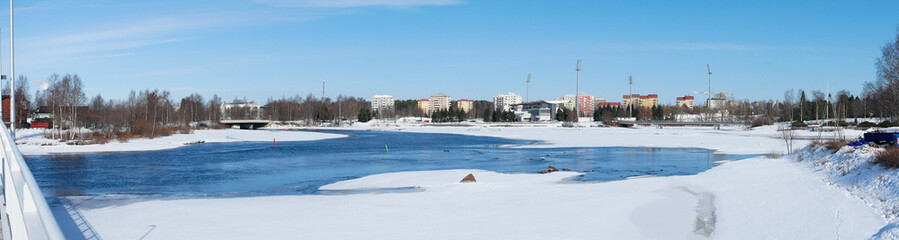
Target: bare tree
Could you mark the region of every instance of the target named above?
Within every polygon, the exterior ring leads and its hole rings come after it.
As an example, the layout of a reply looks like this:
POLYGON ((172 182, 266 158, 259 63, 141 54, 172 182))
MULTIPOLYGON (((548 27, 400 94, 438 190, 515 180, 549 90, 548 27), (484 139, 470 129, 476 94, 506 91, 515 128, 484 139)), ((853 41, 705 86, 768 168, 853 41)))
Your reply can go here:
POLYGON ((23 75, 19 75, 19 76, 16 80, 16 88, 14 92, 16 101, 16 113, 15 111, 17 121, 16 125, 20 125, 26 121, 31 104, 30 97, 28 94, 29 89, 28 85, 28 78, 23 75))
POLYGON ((895 121, 899 118, 899 89, 899 31, 897 31, 896 39, 892 40, 882 47, 882 56, 877 59, 875 66, 877 70, 877 79, 871 84, 866 84, 865 89, 874 93, 873 96, 882 115, 880 116, 888 117, 895 121))
POLYGON ((791 154, 793 151, 793 141, 795 137, 794 132, 794 130, 789 126, 781 128, 778 130, 781 131, 781 136, 784 141, 787 149, 787 154, 791 154))

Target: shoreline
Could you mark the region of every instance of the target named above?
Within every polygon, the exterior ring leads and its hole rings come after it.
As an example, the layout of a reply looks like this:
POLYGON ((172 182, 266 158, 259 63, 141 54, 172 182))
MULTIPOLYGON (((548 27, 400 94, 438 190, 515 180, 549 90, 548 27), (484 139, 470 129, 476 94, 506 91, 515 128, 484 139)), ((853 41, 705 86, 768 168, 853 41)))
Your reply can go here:
POLYGON ((41 155, 64 154, 124 153, 131 152, 144 152, 168 150, 187 146, 200 141, 208 143, 253 142, 270 142, 274 140, 279 142, 312 141, 348 137, 347 135, 302 131, 277 131, 255 130, 225 129, 209 129, 197 130, 189 134, 175 134, 165 137, 133 139, 126 142, 113 141, 105 144, 79 145, 67 145, 56 140, 43 138, 41 129, 28 129, 24 131, 20 130, 20 133, 28 133, 17 136, 16 142, 21 153, 26 156, 41 155))
MULTIPOLYGON (((226 142, 267 142, 274 138, 278 141, 309 141, 329 139, 350 136, 345 134, 322 133, 317 130, 343 131, 347 130, 366 131, 391 131, 421 133, 434 133, 492 137, 516 140, 533 141, 537 144, 510 146, 514 148, 614 147, 681 148, 696 148, 713 150, 717 153, 747 155, 782 154, 786 152, 784 140, 778 134, 776 126, 766 126, 749 129, 734 127, 725 127, 718 130, 708 127, 668 127, 663 129, 640 127, 629 128, 609 127, 595 127, 573 128, 562 127, 558 124, 529 124, 521 126, 510 126, 506 124, 474 124, 470 126, 448 126, 390 125, 383 127, 376 124, 362 124, 351 127, 316 127, 272 126, 254 130, 223 129, 211 130, 196 130, 190 134, 178 134, 150 139, 132 139, 127 142, 114 141, 106 144, 82 145, 66 145, 54 140, 46 139, 40 134, 35 135, 40 129, 24 129, 19 132, 32 134, 17 136, 17 143, 23 155, 108 153, 158 151, 177 148, 199 141, 207 143, 226 142), (309 131, 289 131, 291 130, 311 130, 309 131), (40 146, 46 144, 54 144, 51 146, 40 146)), ((820 133, 804 131, 796 131, 793 146, 804 146, 812 142, 820 133)), ((842 134, 849 138, 862 134, 860 130, 847 130, 842 134)))

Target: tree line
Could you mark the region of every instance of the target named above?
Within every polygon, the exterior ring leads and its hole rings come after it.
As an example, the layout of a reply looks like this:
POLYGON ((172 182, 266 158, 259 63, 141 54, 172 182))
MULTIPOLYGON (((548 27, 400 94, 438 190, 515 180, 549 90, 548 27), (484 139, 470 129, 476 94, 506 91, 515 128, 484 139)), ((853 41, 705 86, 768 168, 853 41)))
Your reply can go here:
MULTIPOLYGON (((55 138, 66 139, 81 139, 86 133, 109 138, 127 138, 131 136, 152 137, 171 134, 177 131, 190 131, 190 127, 217 126, 223 115, 286 122, 298 122, 311 125, 332 121, 339 122, 373 118, 390 118, 411 116, 424 117, 429 116, 418 107, 418 100, 396 100, 394 110, 371 112, 369 101, 364 98, 340 95, 335 98, 296 95, 291 97, 269 98, 260 109, 233 107, 223 112, 222 104, 252 103, 245 100, 236 99, 227 102, 215 95, 208 99, 197 93, 192 94, 175 101, 168 90, 148 89, 130 92, 125 100, 104 99, 100 94, 89 98, 84 93, 84 81, 76 74, 52 74, 47 79, 46 85, 30 94, 28 77, 21 75, 16 78, 17 88, 13 91, 4 87, 3 94, 15 94, 17 109, 16 113, 17 126, 23 127, 32 112, 51 112, 54 129, 50 134, 55 138)), ((864 91, 859 95, 854 95, 847 91, 839 91, 834 94, 818 91, 786 90, 782 101, 769 100, 752 102, 731 100, 720 109, 711 109, 700 106, 690 108, 675 106, 659 106, 648 108, 620 108, 604 106, 595 109, 592 116, 595 121, 612 121, 620 117, 633 117, 639 120, 675 120, 676 115, 704 113, 710 116, 717 112, 747 119, 763 117, 779 121, 801 122, 810 120, 882 117, 894 122, 899 122, 899 32, 896 37, 881 48, 881 55, 875 63, 876 79, 864 84, 864 91)), ((516 121, 514 113, 495 110, 492 102, 479 100, 473 102, 473 109, 467 112, 456 109, 456 101, 453 101, 449 110, 434 111, 430 116, 437 122, 463 121, 476 118, 497 122, 516 121)), ((575 121, 572 110, 561 108, 553 117, 559 121, 575 121)))

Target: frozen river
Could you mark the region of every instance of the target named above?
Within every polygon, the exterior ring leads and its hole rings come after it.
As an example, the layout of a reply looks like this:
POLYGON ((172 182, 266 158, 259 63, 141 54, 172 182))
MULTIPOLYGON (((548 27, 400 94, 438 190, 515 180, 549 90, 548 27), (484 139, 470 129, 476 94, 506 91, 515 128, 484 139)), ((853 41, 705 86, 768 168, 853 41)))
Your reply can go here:
POLYGON ((549 165, 588 173, 577 180, 586 181, 606 181, 646 175, 664 176, 693 174, 706 170, 718 160, 747 158, 752 156, 714 154, 704 149, 638 148, 605 147, 593 148, 519 148, 538 142, 460 135, 370 131, 327 131, 335 133, 347 134, 352 137, 316 141, 265 143, 251 142, 200 144, 168 150, 147 152, 79 154, 29 156, 26 160, 47 197, 62 196, 136 195, 168 197, 223 197, 320 193, 317 188, 328 183, 388 172, 449 169, 480 169, 512 173, 542 171, 549 165))
POLYGON ((130 201, 161 199, 261 196, 307 194, 331 194, 317 188, 330 183, 381 173, 404 171, 455 169, 479 169, 510 173, 534 173, 545 169, 550 165, 587 173, 574 181, 606 181, 646 175, 663 176, 693 174, 707 170, 718 160, 733 160, 747 158, 752 155, 733 155, 713 154, 711 150, 692 148, 632 148, 610 147, 574 148, 523 148, 540 142, 448 134, 340 130, 325 132, 347 134, 351 137, 312 141, 267 143, 253 142, 218 143, 197 144, 168 150, 144 152, 40 155, 25 158, 68 238, 79 238, 83 229, 79 230, 78 216, 67 210, 67 201, 60 197, 77 196, 104 199, 91 202, 96 207, 130 201))

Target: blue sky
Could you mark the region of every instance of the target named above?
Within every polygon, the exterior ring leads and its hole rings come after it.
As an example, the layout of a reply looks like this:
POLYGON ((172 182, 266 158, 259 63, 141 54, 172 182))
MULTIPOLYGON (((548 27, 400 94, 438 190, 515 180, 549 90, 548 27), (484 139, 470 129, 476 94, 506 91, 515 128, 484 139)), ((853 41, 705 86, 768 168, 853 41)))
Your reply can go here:
MULTIPOLYGON (((874 64, 882 45, 895 38, 899 24, 899 1, 516 1, 487 0, 369 0, 127 1, 16 1, 16 74, 26 74, 32 82, 32 92, 51 73, 77 73, 83 78, 88 96, 100 94, 107 98, 125 98, 131 89, 169 89, 176 99, 195 92, 210 98, 215 92, 227 101, 236 97, 262 102, 269 97, 321 95, 321 78, 327 78, 327 96, 342 94, 369 98, 375 94, 389 94, 401 99, 424 98, 435 93, 444 93, 456 99, 489 99, 496 94, 514 92, 524 95, 526 75, 533 74, 529 99, 550 99, 575 92, 575 59, 583 59, 580 91, 618 102, 628 90, 627 76, 634 76, 634 93, 657 93, 663 103, 672 103, 675 97, 707 89, 706 64, 712 64, 712 90, 731 92, 739 99, 781 99, 786 89, 824 90, 827 80, 833 90, 845 89, 858 94, 864 82, 875 79, 874 64)), ((8 75, 8 27, 2 29, 3 72, 8 75)), ((0 26, 8 26, 8 17, 1 17, 0 26)))

